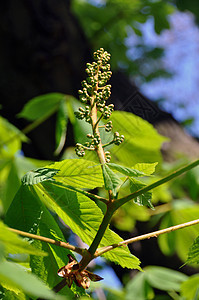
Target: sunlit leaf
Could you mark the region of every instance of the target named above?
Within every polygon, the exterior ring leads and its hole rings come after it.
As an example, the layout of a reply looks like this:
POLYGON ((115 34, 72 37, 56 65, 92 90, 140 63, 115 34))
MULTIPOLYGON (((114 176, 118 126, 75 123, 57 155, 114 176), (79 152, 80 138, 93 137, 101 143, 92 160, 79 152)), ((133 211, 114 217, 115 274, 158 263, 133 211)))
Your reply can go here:
POLYGON ((117 190, 117 188, 122 182, 116 174, 110 169, 108 165, 104 164, 102 167, 103 169, 103 173, 105 188, 107 190, 112 190, 114 196, 116 196, 117 190))
POLYGON ((65 97, 65 95, 60 93, 48 93, 50 94, 46 94, 38 96, 32 99, 25 105, 23 109, 18 115, 19 117, 24 118, 31 121, 37 120, 37 119, 46 117, 46 116, 50 115, 58 109, 60 103, 65 97))
POLYGON ((45 167, 49 168, 48 167, 60 171, 52 178, 54 178, 56 182, 62 183, 65 185, 73 186, 75 187, 92 189, 96 187, 102 187, 104 184, 101 167, 100 165, 83 159, 67 159, 60 162, 55 162, 55 163, 45 167))
POLYGON ((145 162, 149 163, 160 162, 162 160, 160 151, 161 145, 164 142, 168 139, 158 134, 154 127, 146 121, 139 117, 131 113, 127 112, 118 111, 114 111, 111 117, 113 124, 114 131, 117 131, 125 136, 125 141, 121 144, 119 148, 115 145, 111 150, 111 155, 113 160, 119 161, 128 166, 132 166, 137 163, 145 162))
MULTIPOLYGON (((144 206, 148 206, 149 208, 154 209, 154 208, 151 202, 152 196, 152 192, 150 191, 147 192, 142 194, 133 199, 134 202, 139 205, 144 206)), ((133 178, 130 178, 130 189, 131 193, 133 193, 145 187, 147 185, 133 178)))
POLYGON ((136 177, 145 176, 144 172, 142 172, 133 168, 126 167, 113 163, 108 163, 107 165, 112 169, 113 169, 121 173, 126 175, 127 176, 132 177, 136 177))
MULTIPOLYGON (((45 204, 45 205, 58 214, 59 217, 70 227, 72 231, 80 237, 85 244, 91 245, 94 238, 101 223, 103 216, 101 209, 89 198, 79 193, 72 191, 66 187, 51 182, 42 182, 44 183, 32 186, 31 185, 31 189, 34 189, 39 197, 45 204)), ((106 258, 119 264, 123 267, 132 268, 139 268, 139 260, 134 256, 130 253, 128 247, 121 247, 113 250, 104 254, 106 258)), ((115 233, 108 228, 99 246, 102 247, 122 241, 122 239, 115 233)))

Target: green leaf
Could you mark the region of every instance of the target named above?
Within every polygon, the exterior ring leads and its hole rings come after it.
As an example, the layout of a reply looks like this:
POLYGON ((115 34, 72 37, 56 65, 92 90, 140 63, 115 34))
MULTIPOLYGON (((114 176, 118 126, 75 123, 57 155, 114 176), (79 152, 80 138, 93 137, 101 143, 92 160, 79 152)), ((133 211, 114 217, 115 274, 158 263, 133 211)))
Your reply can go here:
MULTIPOLYGON (((64 237, 59 227, 53 217, 42 202, 39 199, 37 195, 34 190, 29 186, 25 185, 20 188, 13 201, 6 215, 6 223, 10 226, 23 231, 29 232, 43 236, 53 239, 61 240, 66 242, 64 237)), ((73 254, 67 249, 35 240, 32 244, 40 251, 44 251, 49 254, 47 257, 31 256, 30 260, 30 264, 33 272, 52 288, 58 283, 59 283, 60 279, 57 275, 58 269, 66 265, 68 261, 67 254, 73 254)), ((72 290, 76 293, 82 293, 82 289, 76 286, 72 286, 72 290)), ((66 286, 67 294, 73 296, 71 290, 66 286)))
POLYGON ((134 276, 132 280, 130 280, 126 286, 126 300, 139 299, 139 300, 154 299, 154 294, 153 290, 150 286, 146 280, 145 272, 139 272, 138 274, 134 276))
POLYGON ((115 146, 111 149, 111 156, 114 161, 118 161, 126 165, 133 165, 139 162, 155 163, 154 161, 160 162, 162 161, 160 149, 163 142, 167 141, 168 139, 158 134, 156 130, 153 126, 146 121, 139 117, 131 113, 127 112, 117 111, 113 111, 111 118, 113 125, 114 131, 117 131, 125 136, 125 140, 119 147, 115 146))
POLYGON ((181 293, 180 293, 183 298, 183 299, 190 300, 198 300, 199 298, 199 275, 197 274, 196 274, 189 277, 188 280, 184 281, 181 286, 181 293))
POLYGON ((53 177, 55 181, 63 184, 80 188, 84 188, 91 189, 98 187, 102 187, 104 184, 101 167, 100 165, 83 159, 67 159, 60 162, 56 162, 51 165, 45 167, 47 168, 51 168, 55 170, 59 170, 59 172, 53 177))
POLYGON ((125 176, 134 177, 147 176, 144 173, 138 170, 131 168, 126 167, 113 163, 108 163, 107 165, 112 169, 113 169, 121 173, 127 175, 125 176))
POLYGON ((67 102, 63 100, 62 100, 60 104, 60 105, 59 109, 57 113, 56 124, 55 138, 56 142, 56 147, 55 154, 58 155, 61 151, 62 150, 65 143, 67 127, 68 119, 67 102))
POLYGON ((199 235, 194 241, 194 242, 190 248, 188 253, 188 257, 186 263, 194 264, 198 264, 199 262, 199 235))
POLYGON ((13 157, 16 152, 21 150, 21 142, 24 141, 24 142, 28 141, 27 137, 18 129, 10 123, 7 120, 0 116, 0 153, 1 157, 13 157))
POLYGON ((61 295, 57 297, 55 293, 48 288, 46 285, 35 276, 31 274, 26 271, 20 266, 14 263, 8 262, 9 261, 4 261, 0 263, 0 282, 9 282, 10 285, 14 284, 13 285, 19 288, 26 293, 31 296, 35 297, 39 297, 47 299, 62 299, 61 295))
POLYGON ((1 220, 0 223, 0 242, 4 247, 6 252, 9 253, 15 254, 20 253, 26 253, 28 254, 45 256, 48 254, 43 251, 41 251, 35 248, 26 241, 21 238, 16 234, 15 233, 10 231, 6 225, 5 226, 1 220))
POLYGON ((55 175, 60 171, 57 169, 47 168, 43 167, 45 168, 39 168, 35 170, 31 171, 30 171, 23 176, 22 180, 21 180, 24 185, 31 185, 48 180, 54 180, 53 177, 55 175))
MULTIPOLYGON (((134 202, 139 205, 143 206, 147 206, 152 209, 154 209, 154 208, 151 202, 152 196, 152 192, 149 191, 145 193, 140 195, 133 199, 134 202)), ((147 185, 139 181, 134 179, 135 178, 129 178, 130 182, 130 189, 131 193, 133 193, 141 189, 147 185)))
POLYGON ((154 162, 156 163, 137 163, 137 164, 133 166, 133 168, 139 171, 144 173, 146 175, 150 175, 154 173, 155 171, 155 169, 158 164, 158 162, 154 162))
MULTIPOLYGON (((51 182, 44 182, 37 185, 31 186, 31 190, 34 189, 39 197, 45 204, 45 205, 58 214, 59 217, 70 227, 72 231, 80 237, 85 244, 91 245, 93 240, 102 221, 103 215, 101 210, 92 200, 85 196, 79 193, 72 191, 66 187, 51 182)), ((130 253, 128 247, 121 247, 113 250, 104 254, 104 257, 119 264, 123 267, 131 268, 135 268, 139 269, 139 260, 134 256, 130 253)), ((122 239, 115 233, 108 228, 100 244, 100 247, 108 246, 108 245, 120 242, 122 239)))
POLYGON ((48 93, 50 94, 46 94, 39 96, 38 96, 32 99, 25 105, 23 109, 18 115, 19 117, 24 118, 31 121, 34 121, 40 118, 44 118, 52 114, 57 110, 59 106, 61 101, 66 97, 64 94, 58 93, 48 93))
POLYGON ((117 188, 122 182, 118 176, 111 170, 107 164, 103 164, 105 165, 102 165, 103 174, 105 187, 106 190, 112 190, 114 196, 116 196, 117 192, 117 188))
POLYGON ((186 280, 188 276, 180 272, 172 270, 167 268, 154 266, 149 266, 144 269, 147 282, 153 287, 161 290, 168 291, 179 291, 181 283, 186 280))
MULTIPOLYGON (((195 225, 190 227, 186 228, 167 234, 162 235, 158 237, 158 241, 161 251, 166 254, 165 249, 169 249, 169 247, 172 247, 172 253, 175 251, 182 261, 185 262, 187 261, 187 254, 190 248, 194 241, 198 236, 199 229, 199 225, 195 225)), ((199 205, 195 204, 191 201, 185 200, 178 200, 176 199, 172 206, 172 210, 166 214, 163 218, 161 223, 160 228, 164 228, 168 226, 172 226, 183 223, 191 221, 198 218, 199 212, 199 205), (164 221, 165 217, 168 218, 169 214, 169 223, 164 221)))

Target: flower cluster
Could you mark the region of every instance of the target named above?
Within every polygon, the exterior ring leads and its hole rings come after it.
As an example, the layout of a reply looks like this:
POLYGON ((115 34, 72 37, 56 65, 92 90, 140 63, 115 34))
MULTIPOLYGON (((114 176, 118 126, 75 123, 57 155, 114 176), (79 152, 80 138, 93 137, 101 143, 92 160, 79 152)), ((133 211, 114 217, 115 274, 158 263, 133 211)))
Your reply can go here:
POLYGON ((81 286, 85 289, 89 288, 90 284, 90 281, 99 281, 103 279, 103 278, 87 270, 79 271, 79 265, 75 259, 70 255, 68 255, 69 261, 69 263, 65 266, 59 269, 58 271, 58 275, 66 279, 66 283, 70 288, 73 282, 74 281, 79 287, 81 286))
POLYGON ((120 145, 124 140, 124 135, 122 135, 120 136, 118 132, 116 132, 114 133, 114 137, 113 141, 115 145, 120 145))
MULTIPOLYGON (((107 82, 110 78, 112 73, 110 70, 110 64, 108 63, 110 59, 110 54, 102 48, 101 48, 95 52, 93 56, 95 61, 91 63, 87 63, 86 72, 88 76, 87 79, 82 81, 82 89, 78 91, 80 96, 80 101, 86 104, 85 108, 80 107, 78 112, 75 112, 76 117, 81 120, 85 119, 84 120, 92 125, 93 130, 93 134, 87 134, 87 138, 91 140, 83 145, 81 144, 76 144, 76 154, 82 158, 85 154, 85 150, 94 150, 98 147, 101 142, 100 136, 99 132, 97 128, 100 120, 102 119, 107 120, 109 119, 114 109, 114 105, 112 104, 106 105, 106 101, 107 101, 111 94, 111 85, 107 84, 107 82), (98 120, 93 122, 92 117, 92 109, 95 108, 101 115, 98 120)), ((113 141, 110 143, 118 145, 124 140, 124 136, 120 135, 116 132, 114 135, 113 141)), ((99 127, 104 127, 105 131, 110 132, 113 126, 111 121, 109 121, 104 125, 99 127)), ((105 152, 106 162, 110 161, 110 153, 106 154, 105 152)), ((107 145, 101 145, 104 147, 107 145)))

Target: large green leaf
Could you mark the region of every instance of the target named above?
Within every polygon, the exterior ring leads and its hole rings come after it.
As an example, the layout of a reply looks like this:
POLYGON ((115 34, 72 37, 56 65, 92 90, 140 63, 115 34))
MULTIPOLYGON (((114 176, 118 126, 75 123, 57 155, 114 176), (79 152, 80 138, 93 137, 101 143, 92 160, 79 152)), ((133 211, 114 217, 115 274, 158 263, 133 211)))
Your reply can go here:
POLYGON ((145 276, 148 283, 153 287, 161 290, 170 291, 179 291, 181 283, 187 279, 187 275, 184 274, 174 270, 162 267, 154 266, 149 266, 144 269, 145 271, 145 276))
POLYGON ((19 288, 27 294, 34 297, 38 297, 48 299, 65 299, 60 296, 58 296, 46 286, 45 286, 43 282, 38 279, 35 275, 29 273, 23 269, 20 265, 6 261, 2 261, 0 264, 0 282, 4 282, 2 283, 8 282, 9 284, 19 288))
POLYGON ((15 233, 10 231, 9 229, 6 225, 5 226, 1 220, 0 223, 0 244, 4 246, 6 252, 9 253, 13 254, 22 253, 26 253, 28 254, 45 256, 48 254, 35 248, 26 241, 21 238, 16 234, 15 233))
MULTIPOLYGON (((143 206, 143 205, 147 206, 152 209, 154 209, 154 208, 151 202, 152 196, 152 192, 149 191, 145 193, 140 195, 133 199, 134 202, 139 205, 143 206)), ((131 193, 133 193, 141 189, 147 185, 133 178, 129 178, 130 182, 130 189, 131 193)))
POLYGON ((88 161, 76 159, 67 159, 60 162, 55 162, 54 164, 48 165, 43 168, 41 168, 28 172, 22 179, 23 184, 27 184, 29 185, 36 184, 43 181, 50 180, 65 184, 66 185, 84 188, 88 188, 90 189, 103 186, 104 183, 102 175, 101 167, 95 163, 88 161))
POLYGON ((63 184, 80 188, 85 188, 92 189, 98 187, 102 187, 104 184, 101 167, 100 165, 92 162, 81 159, 67 159, 60 162, 55 162, 55 163, 45 167, 56 170, 60 170, 59 171, 54 177, 55 181, 63 184))
POLYGON ((161 162, 162 161, 160 150, 162 143, 169 139, 158 134, 152 125, 132 113, 119 111, 114 111, 111 118, 113 125, 114 131, 117 131, 125 136, 125 140, 119 147, 115 146, 111 149, 111 155, 114 160, 122 162, 125 165, 133 165, 138 162, 142 162, 153 163, 154 161, 161 162))
MULTIPOLYGON (((39 199, 34 190, 29 186, 25 185, 20 188, 13 201, 6 215, 6 223, 10 226, 18 229, 24 231, 29 232, 43 236, 53 239, 57 239, 66 242, 64 237, 59 227, 53 217, 42 202, 39 199)), ((34 241, 33 244, 39 250, 45 251, 48 255, 47 257, 31 256, 30 263, 33 273, 35 274, 51 287, 55 286, 60 280, 57 274, 58 269, 62 267, 68 263, 67 254, 72 254, 69 250, 55 245, 51 245, 44 242, 34 241)), ((74 292, 78 294, 82 293, 82 289, 74 286, 72 288, 74 292)), ((69 288, 67 288, 67 294, 72 296, 71 292, 69 288)))
MULTIPOLYGON (((89 198, 79 193, 72 191, 66 187, 51 182, 44 182, 33 186, 30 188, 35 190, 39 197, 45 204, 49 208, 57 213, 60 218, 70 227, 72 231, 78 235, 82 240, 84 242, 89 245, 91 244, 94 238, 101 223, 103 216, 102 212, 98 206, 89 198)), ((121 247, 113 250, 104 254, 106 258, 119 264, 123 267, 132 268, 139 268, 139 260, 134 256, 130 253, 128 247, 121 247)), ((101 247, 120 242, 122 239, 108 228, 100 244, 100 248, 101 247)))
POLYGON ((118 176, 110 169, 108 165, 104 164, 105 165, 102 165, 103 174, 105 187, 106 190, 110 190, 112 191, 114 196, 116 196, 117 192, 117 188, 122 182, 118 176))
POLYGON ((54 181, 61 183, 65 185, 83 188, 87 188, 92 189, 96 187, 102 187, 104 184, 101 167, 95 163, 81 159, 67 159, 60 162, 55 162, 54 164, 48 165, 43 168, 35 169, 37 170, 30 171, 25 175, 23 176, 22 181, 23 184, 31 185, 39 183, 47 180, 54 181))
POLYGON ((64 94, 58 93, 49 93, 51 94, 46 94, 38 96, 32 99, 25 105, 23 109, 18 115, 18 116, 26 119, 32 121, 36 120, 40 118, 45 118, 45 117, 50 115, 55 112, 58 108, 61 101, 66 97, 64 94))

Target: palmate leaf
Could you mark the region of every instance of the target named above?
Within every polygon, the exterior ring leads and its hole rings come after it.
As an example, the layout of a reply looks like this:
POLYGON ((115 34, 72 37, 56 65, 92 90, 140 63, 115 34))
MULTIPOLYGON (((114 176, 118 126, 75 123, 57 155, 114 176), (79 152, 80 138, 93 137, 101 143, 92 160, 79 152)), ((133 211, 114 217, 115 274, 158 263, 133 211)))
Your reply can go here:
POLYGON ((27 184, 30 185, 34 184, 48 180, 55 181, 63 184, 80 188, 84 188, 91 189, 98 187, 102 187, 104 184, 101 167, 95 163, 85 160, 81 159, 67 159, 60 162, 55 162, 54 164, 48 165, 43 168, 37 169, 38 170, 28 172, 22 179, 23 184, 27 184))
MULTIPOLYGON (((57 213, 60 218, 70 227, 72 231, 80 237, 82 241, 89 245, 91 244, 94 238, 101 223, 103 216, 102 212, 98 206, 89 198, 79 193, 70 190, 62 185, 58 185, 52 182, 44 182, 37 185, 32 186, 31 189, 34 189, 41 200, 52 210, 57 213)), ((130 253, 128 247, 121 247, 113 250, 104 254, 106 258, 124 267, 131 268, 135 268, 139 269, 139 265, 140 263, 138 259, 130 253)), ((102 247, 107 246, 111 244, 117 243, 122 240, 119 236, 108 228, 99 246, 102 247)))
POLYGON ((108 165, 104 164, 105 165, 102 165, 103 174, 105 187, 106 190, 112 190, 114 196, 116 196, 117 190, 117 188, 122 182, 116 174, 110 169, 108 165))
MULTIPOLYGON (((30 186, 25 185, 21 186, 12 203, 6 215, 5 222, 11 227, 24 231, 29 232, 40 235, 50 238, 55 239, 55 235, 59 237, 59 240, 66 241, 59 227, 53 217, 42 202, 40 201, 38 197, 30 186)), ((55 286, 60 280, 57 274, 58 269, 62 267, 68 263, 67 254, 72 254, 69 250, 64 248, 38 241, 34 241, 33 245, 38 248, 38 252, 42 250, 49 254, 47 257, 31 256, 30 263, 33 273, 42 279, 42 281, 48 284, 51 288, 55 286)), ((82 294, 82 289, 76 286, 72 286, 73 291, 78 294, 82 294)), ((68 295, 74 296, 70 289, 66 287, 68 295)))
MULTIPOLYGON (((152 192, 148 191, 150 192, 147 192, 138 196, 132 200, 137 204, 143 206, 147 206, 152 209, 154 209, 154 208, 151 202, 152 196, 152 192)), ((141 189, 147 185, 133 178, 129 178, 130 182, 130 189, 131 193, 133 193, 141 189)))
POLYGON ((114 161, 119 161, 125 165, 131 166, 138 162, 154 162, 154 160, 158 162, 162 161, 160 150, 162 143, 168 140, 168 139, 158 134, 156 130, 153 126, 146 121, 139 117, 131 113, 122 111, 113 111, 111 118, 113 125, 114 131, 117 131, 125 136, 125 141, 121 145, 118 152, 118 147, 114 146, 111 150, 111 156, 114 161))

